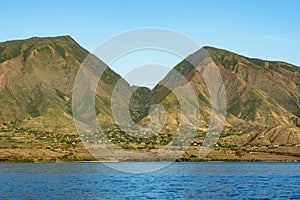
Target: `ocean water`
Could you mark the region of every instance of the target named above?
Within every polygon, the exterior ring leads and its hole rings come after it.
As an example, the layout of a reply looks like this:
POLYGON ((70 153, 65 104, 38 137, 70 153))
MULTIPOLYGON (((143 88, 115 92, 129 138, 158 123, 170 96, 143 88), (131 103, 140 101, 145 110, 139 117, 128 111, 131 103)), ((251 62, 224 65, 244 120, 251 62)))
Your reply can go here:
MULTIPOLYGON (((108 167, 101 163, 44 163, 0 164, 0 199, 300 199, 300 163, 244 163, 240 162, 232 163, 217 162, 215 163, 173 163, 168 166, 157 171, 146 173, 125 173, 108 167)), ((112 165, 118 166, 138 168, 147 166, 151 168, 161 163, 133 163, 112 163, 112 165)))

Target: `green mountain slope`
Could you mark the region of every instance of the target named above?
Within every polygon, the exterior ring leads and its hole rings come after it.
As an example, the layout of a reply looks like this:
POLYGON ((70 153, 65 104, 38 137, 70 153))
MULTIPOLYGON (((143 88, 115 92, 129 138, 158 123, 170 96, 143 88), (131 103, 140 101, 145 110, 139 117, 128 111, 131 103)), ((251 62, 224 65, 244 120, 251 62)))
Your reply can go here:
MULTIPOLYGON (((74 135, 76 130, 72 116, 72 94, 73 86, 77 72, 83 61, 89 53, 79 45, 69 36, 62 36, 51 38, 32 38, 25 40, 4 42, 0 44, 0 104, 2 105, 0 111, 0 131, 5 131, 4 143, 10 147, 15 145, 16 141, 11 138, 16 134, 21 136, 25 132, 30 135, 24 138, 33 138, 38 144, 43 151, 43 141, 33 133, 43 134, 46 138, 54 132, 56 135, 52 142, 62 139, 67 135, 74 135)), ((113 71, 105 64, 101 60, 94 58, 95 65, 100 68, 105 70, 98 84, 95 97, 96 109, 100 123, 106 126, 113 124, 111 115, 110 104, 111 97, 114 86, 119 80, 124 91, 129 93, 133 90, 126 81, 113 71)), ((52 143, 53 146, 60 146, 67 152, 68 142, 64 140, 59 144, 52 143)), ((25 144, 26 148, 33 148, 31 144, 25 144)), ((89 153, 85 150, 84 155, 90 157, 89 153)), ((81 140, 76 136, 76 144, 81 140)), ((71 145, 72 151, 78 147, 71 145)))
MULTIPOLYGON (((228 107, 228 112, 237 118, 243 120, 243 131, 248 132, 248 141, 244 139, 246 134, 242 136, 244 144, 250 143, 257 144, 300 144, 299 129, 296 125, 297 118, 297 114, 300 109, 300 68, 287 63, 282 62, 266 61, 258 59, 253 59, 242 56, 223 50, 212 48, 206 48, 209 53, 222 71, 227 92, 228 107), (252 130, 251 126, 256 126, 259 130, 252 130)), ((233 120, 232 125, 238 127, 233 120)))
MULTIPOLYGON (((300 133, 299 124, 295 122, 300 119, 297 115, 300 110, 300 68, 284 62, 265 61, 258 59, 252 59, 224 50, 209 47, 205 47, 206 55, 211 57, 218 67, 223 80, 226 91, 227 105, 227 113, 225 127, 224 131, 231 136, 223 137, 223 143, 226 142, 233 145, 262 144, 300 144, 300 133), (264 138, 259 140, 257 138, 264 138)), ((180 63, 174 68, 184 76, 192 86, 198 96, 198 101, 204 125, 209 123, 211 111, 210 95, 205 82, 202 76, 192 64, 193 60, 198 59, 200 54, 196 52, 180 63)), ((166 88, 158 84, 152 91, 149 101, 151 103, 171 104, 176 105, 175 99, 170 98, 173 94, 166 88)), ((173 88, 178 87, 177 83, 173 81, 175 79, 170 72, 161 82, 174 82, 173 88)), ((174 119, 177 115, 173 113, 174 119)))
MULTIPOLYGON (((131 86, 123 79, 99 59, 91 55, 90 69, 97 68, 105 70, 97 85, 95 97, 87 96, 81 98, 95 98, 95 109, 98 121, 110 140, 121 147, 133 151, 147 151, 166 145, 176 134, 182 124, 181 120, 186 122, 185 131, 196 129, 197 135, 186 155, 197 155, 206 133, 210 127, 212 108, 217 108, 219 103, 226 103, 226 117, 223 130, 214 153, 219 159, 228 158, 227 151, 232 150, 237 158, 241 157, 240 151, 246 160, 253 159, 248 152, 258 152, 270 155, 289 155, 288 159, 298 159, 300 139, 300 68, 287 63, 248 58, 228 51, 209 47, 204 47, 188 57, 176 66, 152 90, 143 87, 131 86), (217 67, 225 85, 225 94, 215 97, 220 101, 212 103, 207 81, 213 80, 213 75, 208 72, 214 62, 217 67), (146 139, 138 139, 127 135, 117 126, 112 113, 112 104, 127 129, 134 133, 136 129, 131 127, 134 121, 144 128, 142 133, 157 133, 153 137, 146 139), (182 112, 182 106, 176 95, 176 91, 180 91, 183 96, 190 96, 186 89, 189 84, 196 98, 197 104, 192 100, 184 100, 190 107, 187 112, 182 112), (123 112, 122 108, 126 108, 129 99, 129 115, 123 112), (113 96, 113 92, 118 82, 117 98, 113 96), (163 127, 160 127, 166 113, 167 115, 163 127), (152 122, 153 128, 147 127, 152 122), (197 122, 199 115, 197 108, 200 112, 200 118, 197 122), (162 107, 152 107, 158 104, 162 107), (181 80, 181 75, 185 80, 181 80)), ((84 146, 77 134, 72 115, 72 95, 75 78, 79 68, 89 53, 68 36, 48 38, 33 38, 0 43, 0 146, 0 160, 8 160, 28 158, 35 160, 74 160, 93 159, 84 146)), ((83 104, 75 108, 75 112, 86 112, 93 108, 83 104)), ((88 122, 90 119, 88 115, 79 120, 88 122)), ((89 90, 89 82, 81 89, 89 90)))

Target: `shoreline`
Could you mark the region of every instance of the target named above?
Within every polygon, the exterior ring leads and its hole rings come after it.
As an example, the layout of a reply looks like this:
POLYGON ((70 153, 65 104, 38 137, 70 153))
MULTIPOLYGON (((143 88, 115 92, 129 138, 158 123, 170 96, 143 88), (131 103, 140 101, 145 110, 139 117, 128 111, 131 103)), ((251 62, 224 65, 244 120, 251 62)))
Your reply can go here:
POLYGON ((34 162, 18 161, 0 161, 0 164, 12 164, 25 163, 30 164, 28 163, 36 164, 51 163, 55 164, 62 163, 131 163, 129 162, 135 163, 139 162, 144 163, 168 163, 166 162, 173 163, 218 163, 235 162, 254 163, 300 163, 300 161, 298 160, 257 160, 229 159, 220 159, 218 160, 209 160, 189 161, 155 161, 135 160, 119 160, 114 161, 108 160, 100 161, 94 160, 96 161, 84 161, 86 160, 78 161, 79 160, 73 161, 41 161, 37 162, 33 161, 34 162))

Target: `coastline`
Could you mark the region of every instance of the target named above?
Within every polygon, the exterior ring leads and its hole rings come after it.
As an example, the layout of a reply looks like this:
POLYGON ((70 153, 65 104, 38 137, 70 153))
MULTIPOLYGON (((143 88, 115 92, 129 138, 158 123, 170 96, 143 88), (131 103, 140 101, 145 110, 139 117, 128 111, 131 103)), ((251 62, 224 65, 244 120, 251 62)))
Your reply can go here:
POLYGON ((64 161, 60 160, 54 161, 44 160, 40 161, 36 161, 27 159, 7 160, 3 161, 1 159, 0 164, 4 164, 23 163, 32 163, 36 164, 43 163, 92 163, 119 163, 140 162, 147 162, 151 163, 160 162, 167 162, 188 163, 192 163, 190 162, 199 163, 204 163, 225 162, 246 162, 244 163, 251 162, 249 163, 254 162, 269 163, 267 162, 274 163, 287 163, 291 162, 292 163, 296 163, 300 162, 300 160, 265 160, 253 159, 249 160, 243 159, 221 159, 211 158, 208 158, 204 159, 177 159, 173 161, 167 160, 161 160, 157 161, 153 160, 152 161, 140 160, 137 159, 133 160, 83 160, 77 160, 79 159, 64 161))

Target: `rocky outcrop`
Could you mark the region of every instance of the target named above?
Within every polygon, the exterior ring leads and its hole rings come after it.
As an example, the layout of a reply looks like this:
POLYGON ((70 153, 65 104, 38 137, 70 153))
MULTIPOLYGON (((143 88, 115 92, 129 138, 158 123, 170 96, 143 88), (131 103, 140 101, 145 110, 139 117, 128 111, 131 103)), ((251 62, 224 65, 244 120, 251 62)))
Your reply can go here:
POLYGON ((295 125, 298 127, 300 127, 300 111, 299 111, 296 118, 295 119, 295 125))
POLYGON ((300 117, 299 117, 295 119, 295 123, 297 127, 300 127, 300 117))

